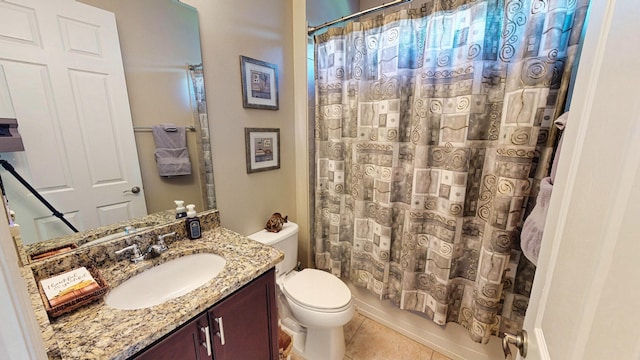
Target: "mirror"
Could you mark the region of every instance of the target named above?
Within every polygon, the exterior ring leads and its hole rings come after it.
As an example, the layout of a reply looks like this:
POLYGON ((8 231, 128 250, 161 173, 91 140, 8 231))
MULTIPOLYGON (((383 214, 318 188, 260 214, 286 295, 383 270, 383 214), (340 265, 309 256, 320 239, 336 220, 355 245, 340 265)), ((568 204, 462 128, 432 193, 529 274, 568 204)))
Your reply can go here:
POLYGON ((22 244, 22 239, 19 237, 14 238, 21 262, 27 264, 43 260, 49 257, 100 244, 136 233, 141 233, 154 227, 176 221, 175 216, 175 211, 170 210, 160 212, 100 227, 31 244, 22 244))
MULTIPOLYGON (((74 234, 38 202, 28 205, 38 209, 41 223, 37 224, 30 223, 30 217, 16 210, 16 215, 26 252, 31 253, 58 246, 66 240, 79 246, 89 246, 87 240, 120 232, 128 225, 133 226, 153 224, 174 220, 173 200, 179 199, 189 203, 194 203, 199 211, 215 208, 215 199, 210 152, 203 151, 203 146, 208 146, 208 127, 201 65, 198 20, 196 10, 175 0, 75 0, 81 3, 106 10, 115 14, 125 74, 128 97, 134 130, 131 141, 133 150, 126 154, 137 153, 139 167, 142 175, 144 203, 148 217, 118 209, 116 205, 112 206, 118 216, 98 214, 99 222, 94 226, 77 227, 83 232, 74 234), (192 176, 161 178, 156 167, 154 154, 155 146, 150 127, 162 123, 171 123, 181 126, 192 127, 197 131, 187 131, 187 145, 192 166, 192 176), (129 222, 121 220, 131 218, 129 222)), ((27 193, 7 173, 2 172, 11 210, 17 207, 21 199, 16 192, 27 193)), ((65 202, 57 199, 55 191, 51 191, 43 196, 63 212, 73 224, 81 223, 81 216, 64 210, 65 202)), ((22 173, 37 189, 39 181, 54 171, 56 165, 49 162, 43 162, 41 174, 30 172, 22 173)), ((18 165, 36 166, 35 161, 26 159, 24 153, 2 153, 2 158, 8 160, 18 169, 18 165)), ((2 108, 3 90, 1 85, 8 83, 0 70, 0 109, 2 108)), ((61 126, 57 131, 63 134, 79 130, 75 128, 65 128, 61 126)), ((70 178, 87 175, 70 171, 62 175, 70 178)), ((69 144, 64 144, 64 152, 70 153, 69 144)), ((21 114, 15 114, 20 125, 21 114)), ((76 38, 68 41, 80 41, 86 39, 76 38)))

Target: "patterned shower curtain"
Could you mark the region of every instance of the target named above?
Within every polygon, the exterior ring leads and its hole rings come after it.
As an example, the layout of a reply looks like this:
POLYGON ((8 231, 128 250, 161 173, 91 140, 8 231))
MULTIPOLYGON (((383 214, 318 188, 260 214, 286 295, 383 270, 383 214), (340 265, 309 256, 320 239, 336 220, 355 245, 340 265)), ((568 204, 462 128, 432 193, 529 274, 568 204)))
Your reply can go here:
POLYGON ((316 111, 315 144, 315 265, 376 293, 380 299, 388 299, 401 308, 424 315, 440 325, 455 321, 465 327, 474 341, 484 343, 501 331, 515 332, 522 324, 535 268, 520 254, 519 233, 529 197, 536 194, 538 181, 547 175, 556 137, 552 121, 563 112, 572 65, 583 26, 589 0, 438 0, 425 3, 421 8, 400 11, 335 28, 315 37, 316 111))

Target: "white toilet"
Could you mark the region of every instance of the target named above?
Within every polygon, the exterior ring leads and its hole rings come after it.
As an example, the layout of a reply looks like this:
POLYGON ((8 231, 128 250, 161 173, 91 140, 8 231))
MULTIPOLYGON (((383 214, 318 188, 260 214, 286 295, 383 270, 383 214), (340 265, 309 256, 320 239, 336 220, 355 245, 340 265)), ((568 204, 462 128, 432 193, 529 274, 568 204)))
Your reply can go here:
POLYGON ((343 326, 351 320, 355 313, 350 290, 339 278, 327 272, 315 269, 305 269, 299 272, 294 271, 297 263, 298 231, 298 225, 292 222, 284 223, 283 229, 277 233, 273 233, 263 230, 248 236, 249 238, 274 247, 285 254, 284 260, 276 266, 276 282, 286 298, 288 307, 293 315, 293 319, 282 318, 287 314, 281 314, 281 320, 284 326, 294 333, 294 350, 308 360, 320 359, 324 360, 343 359, 345 352, 345 344, 343 330, 343 326))

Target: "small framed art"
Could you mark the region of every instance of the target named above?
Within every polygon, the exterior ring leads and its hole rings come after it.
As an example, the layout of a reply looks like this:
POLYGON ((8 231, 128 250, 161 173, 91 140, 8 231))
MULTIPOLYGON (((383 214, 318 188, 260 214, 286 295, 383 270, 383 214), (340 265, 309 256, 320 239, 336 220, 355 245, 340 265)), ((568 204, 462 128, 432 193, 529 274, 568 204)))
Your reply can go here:
POLYGON ((275 110, 279 109, 278 94, 277 65, 243 56, 240 56, 241 64, 242 89, 243 97, 243 107, 247 108, 251 108, 275 110))
POLYGON ((251 173, 276 169, 280 169, 280 129, 274 128, 245 128, 245 136, 246 158, 247 173, 251 173))

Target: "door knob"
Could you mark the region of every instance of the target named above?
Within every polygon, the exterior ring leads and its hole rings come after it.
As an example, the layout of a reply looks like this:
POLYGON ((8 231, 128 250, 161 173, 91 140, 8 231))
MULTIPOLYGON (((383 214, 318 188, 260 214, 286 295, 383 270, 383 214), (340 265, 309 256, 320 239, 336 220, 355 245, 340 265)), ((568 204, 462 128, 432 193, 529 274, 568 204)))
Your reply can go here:
POLYGON ((124 194, 130 193, 137 194, 141 191, 141 188, 137 186, 133 186, 130 190, 127 190, 123 191, 123 195, 124 194))
POLYGON ((510 344, 515 345, 519 352, 522 357, 525 358, 527 354, 528 340, 527 332, 524 330, 519 330, 515 335, 507 333, 504 333, 504 336, 502 340, 502 346, 505 357, 505 359, 509 360, 513 360, 513 356, 510 349, 510 344))

